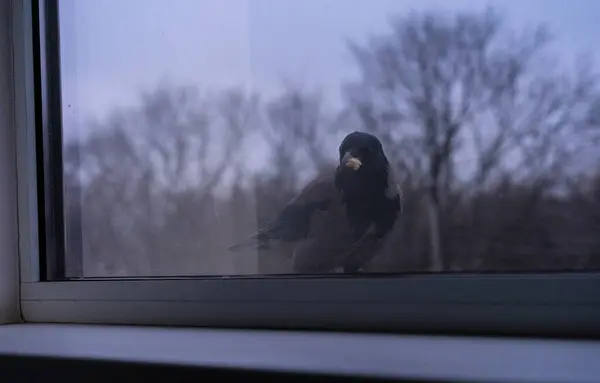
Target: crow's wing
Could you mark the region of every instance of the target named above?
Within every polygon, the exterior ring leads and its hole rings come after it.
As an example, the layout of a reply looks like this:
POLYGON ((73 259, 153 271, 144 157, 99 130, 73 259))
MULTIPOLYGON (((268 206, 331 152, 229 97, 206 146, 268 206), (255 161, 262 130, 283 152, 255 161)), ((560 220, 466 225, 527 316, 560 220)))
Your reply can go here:
POLYGON ((403 192, 399 185, 390 180, 389 186, 386 192, 386 198, 388 202, 384 211, 382 211, 377 220, 373 222, 360 238, 356 241, 343 258, 340 265, 345 273, 354 273, 360 270, 366 264, 372 260, 383 248, 398 219, 403 213, 403 192))
POLYGON ((350 252, 357 237, 347 218, 345 207, 342 202, 341 195, 335 193, 327 209, 319 211, 312 215, 307 236, 302 240, 296 243, 293 256, 293 271, 299 273, 326 273, 331 272, 340 265, 346 255, 350 252))
POLYGON ((308 184, 281 210, 275 219, 244 240, 229 247, 229 250, 234 251, 249 246, 255 246, 259 249, 270 249, 274 242, 297 242, 305 239, 311 234, 311 225, 315 215, 327 211, 336 200, 339 200, 338 192, 334 184, 332 175, 318 177, 308 184))
MULTIPOLYGON (((347 272, 355 272, 366 262, 372 259, 381 247, 383 241, 387 235, 383 236, 378 225, 373 224, 365 231, 350 225, 341 193, 335 186, 333 176, 320 176, 310 183, 280 211, 276 219, 243 241, 230 247, 232 251, 252 244, 259 249, 271 249, 274 243, 293 243, 293 255, 292 268, 295 273, 328 273, 341 266, 347 272)), ((384 221, 394 221, 401 207, 391 202, 389 216, 384 221)), ((386 226, 385 235, 390 230, 386 226)), ((395 184, 393 190, 399 190, 395 184)), ((400 196, 393 196, 392 201, 400 196)))

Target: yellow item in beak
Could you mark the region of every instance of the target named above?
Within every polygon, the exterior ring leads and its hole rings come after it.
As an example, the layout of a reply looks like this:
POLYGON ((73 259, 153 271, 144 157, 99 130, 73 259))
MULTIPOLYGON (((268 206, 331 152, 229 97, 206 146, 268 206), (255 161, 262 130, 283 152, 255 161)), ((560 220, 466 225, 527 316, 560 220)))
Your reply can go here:
POLYGON ((362 166, 362 162, 357 158, 350 158, 345 164, 345 166, 351 169, 356 171, 357 170, 362 166))

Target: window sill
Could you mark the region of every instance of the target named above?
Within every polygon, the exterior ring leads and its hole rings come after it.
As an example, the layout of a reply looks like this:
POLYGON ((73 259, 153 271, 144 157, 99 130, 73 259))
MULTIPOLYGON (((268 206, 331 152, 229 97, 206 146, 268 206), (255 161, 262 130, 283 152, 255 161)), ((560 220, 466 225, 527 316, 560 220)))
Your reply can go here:
POLYGON ((600 342, 558 340, 425 336, 277 331, 170 328, 124 326, 45 324, 16 324, 0 326, 0 356, 51 358, 142 364, 149 367, 157 365, 194 368, 310 374, 333 376, 356 376, 377 378, 420 379, 435 381, 458 380, 462 381, 583 382, 599 381, 600 366, 597 362, 600 354, 600 342))

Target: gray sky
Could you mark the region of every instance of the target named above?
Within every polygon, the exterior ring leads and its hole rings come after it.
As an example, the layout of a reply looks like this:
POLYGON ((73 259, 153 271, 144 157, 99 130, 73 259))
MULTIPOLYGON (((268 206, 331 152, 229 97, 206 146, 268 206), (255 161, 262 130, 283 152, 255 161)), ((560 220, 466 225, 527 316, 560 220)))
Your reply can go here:
MULTIPOLYGON (((217 89, 227 86, 244 86, 267 96, 275 94, 284 82, 300 83, 306 89, 321 90, 329 104, 338 102, 340 84, 355 75, 346 44, 347 39, 361 41, 371 34, 388 31, 388 18, 414 10, 436 10, 441 11, 480 10, 489 5, 506 14, 511 25, 518 28, 546 22, 558 38, 554 50, 567 62, 581 52, 589 52, 598 57, 600 28, 595 27, 600 10, 600 1, 590 0, 265 0, 60 0, 63 79, 64 120, 65 136, 72 137, 87 133, 80 130, 89 116, 101 117, 116 107, 131 105, 137 101, 142 90, 150 90, 163 80, 178 84, 196 84, 202 89, 217 89)), ((260 167, 266 152, 254 150, 251 162, 260 167)), ((470 162, 468 154, 464 160, 470 162)))
POLYGON ((101 0, 60 0, 64 101, 70 105, 69 112, 74 115, 104 114, 110 107, 131 103, 142 88, 148 89, 162 80, 197 84, 203 87, 218 88, 224 85, 244 85, 265 93, 273 92, 285 80, 321 89, 332 98, 338 97, 339 82, 353 74, 353 66, 348 63, 345 38, 361 39, 370 33, 385 30, 387 17, 416 9, 460 10, 480 9, 489 3, 507 13, 512 23, 518 26, 547 21, 560 38, 556 47, 561 54, 571 56, 578 51, 598 49, 600 29, 595 27, 600 10, 600 0, 498 0, 486 2, 482 0, 101 0))

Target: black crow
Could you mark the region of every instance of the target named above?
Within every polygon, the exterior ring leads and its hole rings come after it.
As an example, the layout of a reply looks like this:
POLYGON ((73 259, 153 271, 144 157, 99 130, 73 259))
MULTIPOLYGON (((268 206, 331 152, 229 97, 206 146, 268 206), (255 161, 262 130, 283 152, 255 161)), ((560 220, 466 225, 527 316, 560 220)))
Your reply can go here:
POLYGON ((231 251, 249 244, 255 245, 259 249, 268 249, 277 241, 293 243, 293 271, 297 273, 328 273, 340 268, 346 273, 354 273, 374 257, 385 241, 402 211, 402 192, 398 185, 392 181, 390 165, 384 153, 380 140, 372 134, 361 132, 353 132, 346 136, 339 146, 339 164, 334 173, 318 177, 303 188, 300 193, 283 208, 274 220, 244 241, 230 247, 231 251))

